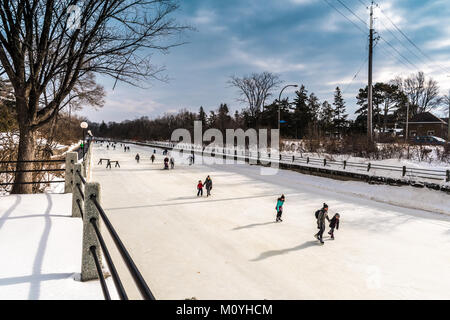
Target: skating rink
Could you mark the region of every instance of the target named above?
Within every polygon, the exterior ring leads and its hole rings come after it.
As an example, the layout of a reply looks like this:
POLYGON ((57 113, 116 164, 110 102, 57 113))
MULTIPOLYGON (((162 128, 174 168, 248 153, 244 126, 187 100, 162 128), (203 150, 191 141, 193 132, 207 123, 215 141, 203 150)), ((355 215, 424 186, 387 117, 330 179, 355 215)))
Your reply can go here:
MULTIPOLYGON (((94 144, 92 180, 101 183, 102 205, 157 299, 312 299, 450 299, 450 216, 411 208, 406 199, 429 193, 429 201, 438 200, 450 205, 450 197, 444 193, 419 189, 382 186, 372 189, 368 184, 360 182, 346 182, 301 174, 293 171, 281 170, 275 175, 261 175, 261 167, 247 164, 202 164, 198 155, 194 167, 185 163, 174 153, 176 164, 174 170, 163 170, 161 150, 157 150, 155 165, 149 160, 154 148, 130 145, 131 152, 125 153, 118 143, 117 150, 94 144), (330 206, 330 219, 335 212, 341 213, 341 227, 335 233, 336 240, 331 240, 325 231, 325 243, 322 247, 313 236, 317 232, 314 213, 324 202, 330 206), (374 189, 387 194, 396 193, 400 202, 404 199, 405 207, 370 200, 374 189), (204 181, 208 174, 214 180, 211 198, 196 197, 198 179, 204 181), (286 197, 282 223, 274 223, 276 199, 283 193, 286 197), (106 163, 97 165, 99 157, 120 161, 121 168, 106 169, 106 163), (348 191, 352 189, 367 190, 367 196, 354 195, 348 191), (137 152, 142 159, 138 165, 134 159, 137 152)), ((140 297, 131 277, 116 250, 111 250, 130 298, 140 297)), ((112 249, 112 239, 106 237, 112 249)))

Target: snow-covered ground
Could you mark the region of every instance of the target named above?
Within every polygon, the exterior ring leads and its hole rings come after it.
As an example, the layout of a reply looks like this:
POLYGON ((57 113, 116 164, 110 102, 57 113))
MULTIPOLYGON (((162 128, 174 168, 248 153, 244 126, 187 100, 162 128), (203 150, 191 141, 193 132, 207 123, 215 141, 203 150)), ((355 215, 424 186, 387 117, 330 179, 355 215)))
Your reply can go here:
MULTIPOLYGON (((423 189, 374 185, 358 182, 346 182, 307 175, 280 169, 276 175, 261 175, 261 166, 201 163, 199 155, 193 167, 175 155, 175 170, 162 170, 162 156, 158 150, 156 163, 152 165, 149 158, 154 148, 131 145, 131 152, 125 153, 119 145, 115 151, 95 144, 94 151, 92 180, 101 183, 103 207, 157 298, 162 299, 183 299, 193 297, 202 299, 450 299, 450 291, 450 198, 445 193, 423 189), (340 212, 342 220, 334 242, 327 237, 323 247, 312 237, 317 232, 314 213, 324 202, 329 205, 331 213, 340 212), (197 180, 203 180, 210 174, 214 185, 211 198, 196 198, 197 180), (283 193, 287 196, 282 223, 275 224, 275 201, 283 193), (121 168, 105 169, 106 164, 97 165, 99 157, 120 161, 121 168), (138 151, 141 157, 139 164, 133 159, 138 151)), ((123 265, 118 265, 119 271, 132 298, 139 296, 132 281, 123 265)), ((117 260, 118 253, 112 252, 117 260)))
MULTIPOLYGON (((103 295, 98 281, 82 282, 78 281, 81 268, 82 222, 80 218, 71 218, 71 194, 39 194, 35 195, 14 195, 0 197, 0 255, 2 259, 0 266, 0 300, 13 299, 43 300, 54 299, 58 300, 73 299, 103 299, 103 295)), ((116 297, 111 278, 107 279, 112 296, 116 297)))

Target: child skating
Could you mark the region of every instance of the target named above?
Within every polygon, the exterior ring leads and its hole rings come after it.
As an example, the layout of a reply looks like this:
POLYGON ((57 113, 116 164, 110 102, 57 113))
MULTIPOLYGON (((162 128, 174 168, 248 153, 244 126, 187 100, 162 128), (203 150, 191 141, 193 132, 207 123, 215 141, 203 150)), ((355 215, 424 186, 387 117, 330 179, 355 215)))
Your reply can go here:
POLYGON ((276 222, 282 222, 283 220, 281 219, 283 210, 283 205, 285 201, 285 197, 283 194, 281 197, 277 199, 276 210, 277 211, 276 222))
POLYGON ((327 233, 332 237, 330 238, 334 240, 334 232, 335 228, 337 231, 339 228, 340 214, 338 213, 336 213, 331 220, 329 227, 332 229, 327 233))
POLYGON ((203 196, 203 185, 201 180, 199 180, 198 183, 197 188, 198 192, 197 193, 197 197, 199 196, 203 196))

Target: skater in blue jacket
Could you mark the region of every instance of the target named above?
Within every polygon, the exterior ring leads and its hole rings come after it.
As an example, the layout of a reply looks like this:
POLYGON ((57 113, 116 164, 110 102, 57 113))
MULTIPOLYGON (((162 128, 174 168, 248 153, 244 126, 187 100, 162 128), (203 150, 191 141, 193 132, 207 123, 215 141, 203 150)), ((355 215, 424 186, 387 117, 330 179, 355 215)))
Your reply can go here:
POLYGON ((285 197, 283 194, 281 197, 277 199, 276 210, 277 211, 276 222, 282 222, 283 220, 281 218, 283 209, 283 205, 285 201, 285 197))

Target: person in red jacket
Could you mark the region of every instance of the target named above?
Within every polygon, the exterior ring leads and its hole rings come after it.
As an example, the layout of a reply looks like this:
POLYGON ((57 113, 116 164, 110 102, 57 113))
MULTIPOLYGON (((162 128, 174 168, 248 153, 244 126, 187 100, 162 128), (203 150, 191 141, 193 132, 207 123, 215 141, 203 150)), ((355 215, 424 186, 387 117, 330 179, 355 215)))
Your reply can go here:
POLYGON ((199 180, 198 183, 197 187, 198 191, 197 196, 203 196, 203 185, 201 180, 199 180))

